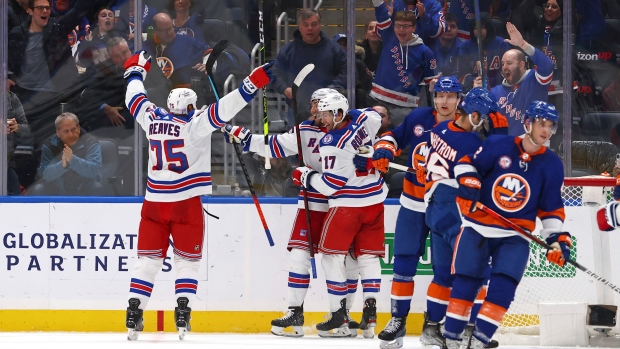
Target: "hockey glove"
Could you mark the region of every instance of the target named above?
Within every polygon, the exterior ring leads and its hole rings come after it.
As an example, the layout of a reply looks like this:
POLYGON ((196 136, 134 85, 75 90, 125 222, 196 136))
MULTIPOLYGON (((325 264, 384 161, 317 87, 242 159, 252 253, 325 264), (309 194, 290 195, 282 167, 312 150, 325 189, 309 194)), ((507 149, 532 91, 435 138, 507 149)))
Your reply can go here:
POLYGON ((227 124, 220 130, 227 135, 224 136, 226 143, 230 143, 234 142, 235 143, 242 144, 243 148, 243 151, 248 152, 250 147, 252 134, 249 130, 243 127, 239 126, 234 126, 227 124))
POLYGON ((372 159, 359 154, 356 154, 353 160, 353 162, 355 166, 357 171, 362 172, 367 172, 371 169, 373 168, 372 161, 372 159))
POLYGON ((254 69, 250 74, 250 75, 243 80, 242 85, 239 89, 243 96, 246 101, 248 101, 252 99, 257 91, 261 88, 268 84, 273 78, 273 74, 270 69, 273 65, 273 61, 268 63, 254 69))
POLYGON ((546 241, 553 249, 547 251, 547 259, 551 262, 560 266, 564 266, 564 265, 570 258, 570 249, 572 245, 571 235, 567 232, 561 232, 559 233, 553 233, 549 235, 546 239, 546 241))
POLYGON ((419 183, 424 185, 425 183, 426 185, 426 175, 427 177, 426 168, 422 165, 418 165, 416 169, 416 178, 419 183))
POLYGON ((599 209, 597 213, 597 222, 600 230, 605 231, 610 231, 616 228, 620 227, 620 218, 618 215, 618 210, 620 207, 620 202, 616 201, 612 201, 603 208, 599 209))
POLYGON ((376 143, 374 147, 374 153, 372 158, 374 167, 381 172, 385 173, 388 171, 389 163, 394 160, 394 156, 399 155, 394 144, 388 141, 383 140, 376 143))
POLYGON ((151 65, 151 56, 146 57, 147 53, 143 49, 135 53, 125 62, 124 66, 125 70, 124 77, 128 82, 136 78, 144 81, 149 70, 151 65))
POLYGON ((474 172, 467 172, 457 177, 457 181, 459 185, 457 192, 456 202, 460 209, 462 214, 475 211, 475 204, 480 200, 481 179, 478 173, 474 172))
POLYGON ((310 177, 314 174, 319 173, 316 171, 312 170, 312 168, 303 166, 305 167, 298 167, 294 169, 292 179, 293 177, 293 183, 298 186, 305 186, 303 187, 308 188, 310 187, 309 183, 310 177))
POLYGON ((489 115, 489 129, 488 134, 484 134, 487 136, 492 135, 508 135, 508 122, 506 116, 505 116, 498 112, 491 112, 489 115))

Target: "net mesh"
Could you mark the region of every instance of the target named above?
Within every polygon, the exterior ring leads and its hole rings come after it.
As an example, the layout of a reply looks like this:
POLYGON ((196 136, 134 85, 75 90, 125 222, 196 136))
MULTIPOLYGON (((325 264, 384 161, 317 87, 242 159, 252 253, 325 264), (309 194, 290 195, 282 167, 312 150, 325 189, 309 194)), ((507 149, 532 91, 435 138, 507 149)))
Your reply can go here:
MULTIPOLYGON (((584 273, 575 269, 572 265, 560 267, 547 261, 545 249, 532 242, 530 246, 530 259, 523 278, 516 291, 515 298, 498 329, 497 334, 539 335, 539 328, 538 303, 570 303, 575 302, 596 303, 596 291, 591 279, 584 273)), ((604 205, 612 199, 613 185, 609 178, 596 178, 575 180, 567 179, 562 190, 562 196, 565 207, 567 219, 584 220, 588 217, 575 217, 571 214, 571 210, 576 207, 604 205)), ((584 265, 594 266, 594 253, 591 241, 587 239, 580 239, 573 233, 573 248, 571 252, 571 258, 577 260, 584 265)), ((583 210, 579 211, 583 216, 583 210)))

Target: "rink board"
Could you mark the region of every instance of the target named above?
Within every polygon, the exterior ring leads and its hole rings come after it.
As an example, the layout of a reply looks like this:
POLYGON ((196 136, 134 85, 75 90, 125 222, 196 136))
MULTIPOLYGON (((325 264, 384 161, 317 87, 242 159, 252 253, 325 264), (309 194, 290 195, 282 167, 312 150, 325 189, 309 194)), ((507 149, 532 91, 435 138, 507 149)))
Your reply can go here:
MULTIPOLYGON (((141 205, 141 198, 109 200, 102 202, 83 201, 73 198, 58 202, 0 202, 0 280, 0 331, 21 331, 25 330, 48 331, 70 330, 79 331, 122 331, 131 269, 136 257, 137 234, 141 205)), ((288 256, 286 246, 297 208, 294 200, 275 198, 262 199, 262 208, 275 243, 275 247, 270 247, 254 206, 249 198, 231 199, 207 198, 203 207, 220 219, 207 218, 206 253, 201 264, 197 300, 193 305, 193 326, 196 331, 263 332, 269 330, 269 320, 280 316, 287 305, 288 256)), ((174 262, 169 256, 156 280, 146 317, 147 329, 174 329, 171 311, 174 307, 174 262)), ((305 301, 306 325, 320 322, 329 304, 319 255, 316 260, 318 279, 312 281, 305 301)), ((420 264, 411 308, 410 329, 419 329, 426 304, 425 293, 432 278, 429 250, 420 264)), ((386 256, 382 261, 383 271, 381 292, 376 296, 380 327, 389 319, 392 245, 386 242, 386 256)), ((584 217, 577 219, 567 219, 567 229, 578 235, 580 249, 593 249, 589 244, 590 208, 570 207, 569 217, 584 217)), ((399 207, 397 200, 387 200, 385 216, 386 237, 392 236, 399 207)), ((352 312, 361 313, 361 285, 352 312)))

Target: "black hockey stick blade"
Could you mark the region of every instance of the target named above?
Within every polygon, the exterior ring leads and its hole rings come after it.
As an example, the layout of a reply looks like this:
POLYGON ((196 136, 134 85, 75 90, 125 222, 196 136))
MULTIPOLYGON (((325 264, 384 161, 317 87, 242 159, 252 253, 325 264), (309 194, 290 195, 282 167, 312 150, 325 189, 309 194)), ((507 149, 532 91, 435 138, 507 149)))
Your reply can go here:
POLYGON ((212 77, 212 69, 215 63, 219 56, 229 45, 229 41, 225 39, 219 41, 213 48, 209 56, 205 65, 206 70, 208 75, 212 77))

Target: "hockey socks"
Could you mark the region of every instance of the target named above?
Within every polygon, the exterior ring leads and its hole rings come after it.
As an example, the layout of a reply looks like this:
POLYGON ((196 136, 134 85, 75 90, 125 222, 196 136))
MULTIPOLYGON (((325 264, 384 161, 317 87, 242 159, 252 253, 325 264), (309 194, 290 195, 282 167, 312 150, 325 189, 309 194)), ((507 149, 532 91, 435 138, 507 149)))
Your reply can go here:
POLYGON ((325 254, 322 258, 322 265, 325 273, 328 295, 330 303, 330 312, 337 312, 341 307, 341 300, 345 300, 345 310, 346 308, 346 304, 347 286, 345 274, 344 255, 333 255, 325 254))
POLYGON ((474 337, 478 338, 483 343, 487 344, 491 339, 501 322, 514 297, 518 283, 512 278, 503 274, 492 274, 489 284, 488 294, 479 311, 475 324, 474 337))
POLYGON ((412 297, 414 290, 414 285, 413 276, 405 276, 394 274, 393 277, 391 289, 391 311, 393 317, 406 318, 409 312, 412 297))
POLYGON ((359 272, 361 276, 363 292, 365 301, 370 298, 375 298, 380 290, 381 278, 381 267, 379 257, 375 255, 362 254, 358 257, 358 261, 359 272))
POLYGON ((309 269, 311 268, 309 251, 294 248, 290 250, 289 260, 290 264, 288 280, 288 291, 289 307, 300 307, 303 303, 309 287, 310 279, 309 269))
POLYGON ((137 299, 140 301, 139 305, 139 309, 144 310, 146 307, 150 298, 154 285, 155 278, 158 272, 161 268, 163 264, 163 258, 138 257, 138 259, 133 268, 129 292, 129 298, 137 299))
POLYGON ((360 273, 358 260, 349 255, 347 255, 345 259, 345 270, 347 286, 346 307, 347 310, 350 310, 353 304, 357 290, 358 282, 360 273))
POLYGON ((175 255, 174 257, 176 273, 177 278, 175 282, 175 295, 178 299, 183 297, 187 298, 188 302, 187 307, 191 308, 194 301, 195 301, 198 283, 199 268, 200 260, 198 259, 185 259, 175 255))
POLYGON ((445 329, 444 334, 445 338, 455 340, 461 340, 461 335, 469 320, 474 302, 476 296, 482 280, 461 275, 457 275, 454 281, 446 314, 445 329))
POLYGON ((441 286, 433 281, 429 286, 427 292, 427 312, 428 320, 432 322, 438 323, 443 319, 446 314, 447 309, 450 297, 450 293, 451 289, 447 287, 441 286))

